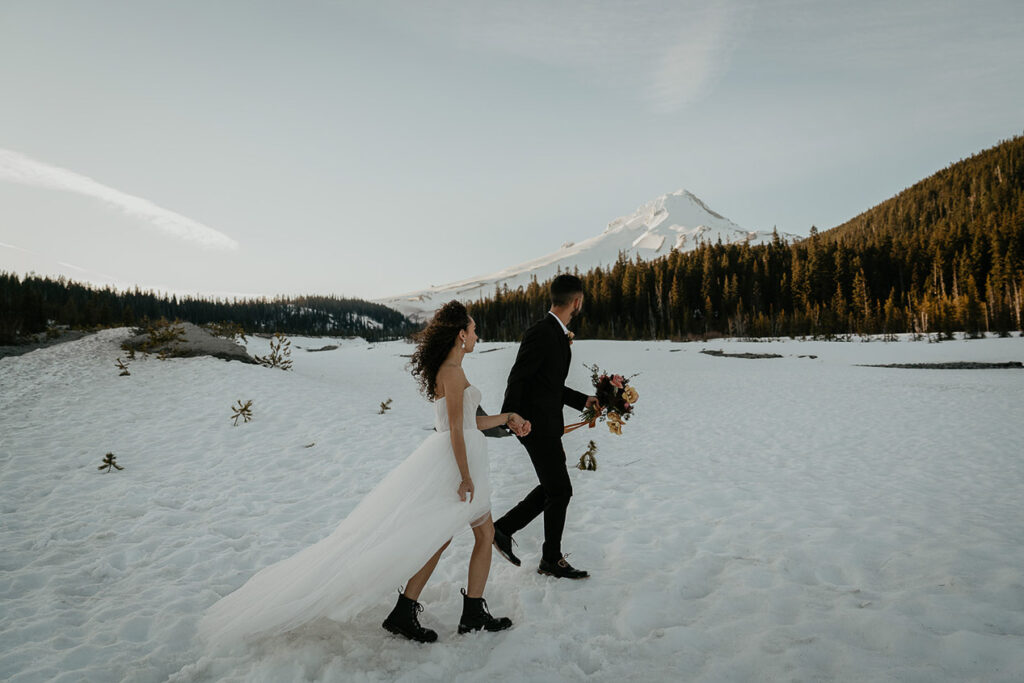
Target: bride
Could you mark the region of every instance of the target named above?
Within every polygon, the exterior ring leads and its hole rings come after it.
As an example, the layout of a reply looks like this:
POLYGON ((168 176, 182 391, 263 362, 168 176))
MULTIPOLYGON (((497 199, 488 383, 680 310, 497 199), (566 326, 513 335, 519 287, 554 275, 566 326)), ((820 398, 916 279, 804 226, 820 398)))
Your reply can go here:
POLYGON ((419 642, 435 642, 438 633, 419 624, 420 594, 454 533, 469 524, 476 540, 470 558, 459 633, 479 630, 498 631, 511 627, 511 619, 491 617, 482 596, 489 572, 494 531, 490 508, 489 462, 483 430, 504 424, 521 437, 529 433, 531 424, 515 413, 476 417, 482 393, 468 382, 461 365, 465 354, 472 352, 477 340, 475 323, 463 304, 453 300, 443 306, 420 335, 410 365, 423 393, 434 403, 436 433, 428 437, 363 499, 329 536, 284 560, 260 570, 242 586, 213 605, 200 622, 200 636, 209 643, 231 644, 283 633, 322 616, 341 622, 378 603, 390 588, 407 579, 396 605, 382 625, 386 630, 419 642))

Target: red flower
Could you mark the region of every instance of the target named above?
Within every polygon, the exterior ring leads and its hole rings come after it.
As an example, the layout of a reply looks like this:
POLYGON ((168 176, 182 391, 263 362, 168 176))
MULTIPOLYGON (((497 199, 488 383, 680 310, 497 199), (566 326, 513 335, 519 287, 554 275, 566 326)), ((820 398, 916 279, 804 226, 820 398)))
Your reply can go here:
POLYGON ((610 381, 613 386, 621 390, 624 386, 624 379, 621 375, 613 375, 610 381))

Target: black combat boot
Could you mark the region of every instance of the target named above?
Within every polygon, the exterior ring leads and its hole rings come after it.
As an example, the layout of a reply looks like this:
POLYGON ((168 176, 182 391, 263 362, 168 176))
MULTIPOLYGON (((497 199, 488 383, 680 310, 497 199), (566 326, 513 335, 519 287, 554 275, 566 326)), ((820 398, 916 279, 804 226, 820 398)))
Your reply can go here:
POLYGON ((437 641, 437 633, 420 625, 418 621, 417 614, 423 610, 422 605, 400 593, 398 599, 397 604, 382 624, 383 628, 394 634, 401 635, 411 640, 427 643, 437 641))
POLYGON ((484 598, 472 598, 467 595, 465 589, 461 590, 464 600, 464 606, 458 630, 460 634, 483 629, 490 632, 505 630, 513 626, 511 621, 508 617, 495 618, 489 614, 484 598))

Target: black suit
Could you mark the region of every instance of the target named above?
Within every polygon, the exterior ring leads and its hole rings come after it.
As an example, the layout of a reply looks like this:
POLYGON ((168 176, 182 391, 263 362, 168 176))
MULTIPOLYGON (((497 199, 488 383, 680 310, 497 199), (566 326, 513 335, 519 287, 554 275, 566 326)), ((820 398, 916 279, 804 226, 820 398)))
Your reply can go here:
POLYGON ((559 322, 549 313, 528 329, 522 340, 516 360, 509 374, 502 412, 515 412, 531 422, 531 433, 520 440, 528 452, 540 482, 526 497, 495 523, 496 527, 509 536, 523 528, 543 511, 545 539, 543 550, 544 559, 554 562, 562 558, 560 546, 567 508, 572 491, 561 441, 564 428, 563 404, 581 411, 585 408, 587 395, 564 386, 571 360, 570 343, 559 322))

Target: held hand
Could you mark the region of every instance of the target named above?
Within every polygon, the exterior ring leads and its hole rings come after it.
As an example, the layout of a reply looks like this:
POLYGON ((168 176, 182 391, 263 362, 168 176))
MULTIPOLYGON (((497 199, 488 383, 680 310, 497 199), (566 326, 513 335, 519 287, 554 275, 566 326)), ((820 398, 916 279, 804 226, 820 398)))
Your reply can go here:
POLYGON ((589 409, 593 408, 596 414, 600 414, 602 409, 598 400, 596 396, 589 396, 586 401, 585 409, 589 410, 589 409))
POLYGON ((471 478, 466 478, 459 484, 458 493, 462 502, 466 502, 467 498, 466 499, 467 492, 469 496, 469 502, 472 502, 474 493, 474 485, 471 478))
POLYGON ((511 413, 507 422, 509 429, 515 434, 520 437, 526 436, 530 430, 529 422, 516 413, 511 413))

